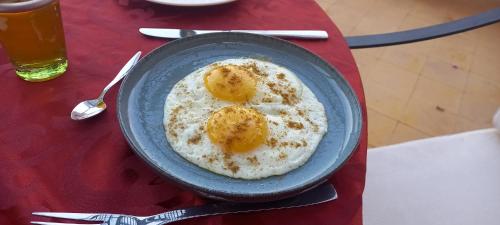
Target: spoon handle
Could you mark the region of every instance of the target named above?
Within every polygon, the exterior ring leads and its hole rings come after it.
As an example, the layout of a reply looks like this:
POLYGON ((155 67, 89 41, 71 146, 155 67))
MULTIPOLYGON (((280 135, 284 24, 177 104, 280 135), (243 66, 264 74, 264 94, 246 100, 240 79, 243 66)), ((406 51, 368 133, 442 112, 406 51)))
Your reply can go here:
POLYGON ((101 101, 103 101, 104 96, 110 88, 127 75, 131 68, 138 62, 141 55, 141 51, 138 51, 123 67, 118 73, 114 79, 106 86, 100 94, 98 98, 101 101))

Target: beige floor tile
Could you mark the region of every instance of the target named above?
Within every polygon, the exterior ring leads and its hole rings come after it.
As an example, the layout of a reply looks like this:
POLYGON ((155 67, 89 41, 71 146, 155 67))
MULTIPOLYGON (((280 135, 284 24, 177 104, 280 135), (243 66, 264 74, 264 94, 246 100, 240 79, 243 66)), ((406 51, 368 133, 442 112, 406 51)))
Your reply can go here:
POLYGON ((425 100, 417 99, 410 99, 408 105, 403 114, 401 121, 423 132, 433 136, 437 136, 441 135, 448 134, 455 132, 459 122, 462 118, 454 114, 438 109, 435 104, 430 103, 425 100))
MULTIPOLYGON (((400 20, 400 22, 408 15, 411 9, 409 8, 402 7, 402 5, 395 3, 399 0, 380 0, 372 4, 366 15, 368 17, 374 18, 385 19, 383 22, 389 23, 394 22, 390 20, 400 20)), ((398 2, 403 2, 405 1, 400 1, 398 2)))
POLYGON ((393 119, 399 119, 401 116, 408 100, 401 97, 391 89, 387 87, 378 84, 374 82, 368 82, 364 84, 366 101, 367 106, 372 109, 379 112, 384 114, 393 119))
POLYGON ((388 6, 398 8, 405 11, 410 12, 413 7, 416 3, 416 1, 414 0, 380 0, 376 2, 374 8, 376 9, 378 5, 384 6, 388 6))
POLYGON ((412 127, 400 122, 399 121, 388 143, 386 144, 395 144, 413 140, 421 139, 429 137, 429 135, 412 127))
POLYGON ((367 79, 369 83, 374 82, 380 85, 385 87, 389 90, 395 95, 399 96, 403 99, 408 99, 412 92, 416 83, 418 78, 418 74, 409 72, 403 69, 397 67, 390 63, 380 60, 371 70, 368 79, 367 79))
POLYGON ((382 114, 368 108, 368 120, 370 121, 368 127, 368 144, 372 146, 381 146, 386 144, 391 136, 393 131, 396 126, 396 121, 382 114))
POLYGON ((364 16, 360 16, 358 11, 346 8, 343 10, 337 10, 335 7, 337 6, 333 6, 326 12, 332 17, 335 22, 336 25, 341 31, 344 35, 350 35, 351 31, 359 24, 363 17, 364 16))
POLYGON ((393 32, 397 31, 403 20, 407 15, 410 11, 407 9, 402 9, 392 5, 383 3, 383 1, 379 1, 375 4, 373 4, 365 14, 360 22, 354 30, 354 34, 358 35, 375 34, 389 32, 393 32))
POLYGON ((426 62, 422 70, 421 74, 423 77, 431 79, 442 83, 462 91, 465 86, 467 79, 467 72, 456 66, 448 62, 443 61, 438 58, 434 57, 428 57, 426 62))
POLYGON ((457 89, 443 84, 434 80, 429 79, 425 77, 420 77, 417 82, 413 93, 410 99, 416 99, 420 101, 424 101, 429 104, 431 104, 443 111, 446 111, 454 113, 458 113, 459 111, 462 95, 462 90, 457 89))
MULTIPOLYGON (((480 11, 484 11, 499 7, 500 7, 500 1, 496 0, 491 0, 489 1, 474 1, 472 2, 477 2, 484 8, 480 11)), ((462 1, 466 1, 468 0, 464 0, 462 1)))
POLYGON ((355 31, 355 27, 354 27, 350 29, 345 30, 347 31, 342 31, 342 34, 347 37, 354 36, 356 36, 355 31))
POLYGON ((409 13, 403 20, 399 28, 399 30, 407 30, 425 27, 433 25, 440 23, 440 20, 437 20, 430 18, 419 16, 412 13, 409 13))
POLYGON ((427 15, 426 15, 414 12, 415 11, 410 11, 408 15, 408 17, 413 17, 417 19, 423 20, 428 22, 429 23, 424 25, 427 26, 436 25, 439 24, 444 23, 449 21, 451 20, 444 15, 437 14, 427 15))
POLYGON ((473 57, 471 53, 467 51, 457 47, 443 46, 436 45, 434 48, 429 51, 429 55, 450 63, 457 66, 466 71, 470 69, 472 62, 473 57))
POLYGON ((355 49, 351 50, 355 57, 357 56, 366 55, 365 59, 366 58, 374 58, 379 59, 383 54, 386 50, 388 48, 381 47, 379 48, 371 48, 359 49, 355 49))
POLYGON ((411 12, 412 15, 424 18, 428 20, 432 19, 433 20, 437 22, 435 23, 441 23, 446 22, 451 20, 451 18, 448 18, 445 13, 448 5, 447 1, 439 0, 441 1, 429 0, 418 0, 420 1, 415 1, 416 3, 412 9, 411 12))
POLYGON ((368 83, 368 79, 370 74, 371 68, 375 65, 373 64, 365 64, 357 63, 357 65, 363 85, 366 86, 368 83))
POLYGON ((325 12, 327 12, 330 7, 337 1, 335 0, 316 0, 316 1, 325 12))
POLYGON ((482 5, 480 1, 457 1, 457 4, 450 4, 448 5, 446 15, 449 17, 454 20, 463 18, 465 17, 474 15, 482 12, 486 10, 483 3, 482 5))
POLYGON ((471 74, 471 75, 467 81, 467 83, 465 87, 465 94, 474 95, 478 95, 491 100, 493 101, 497 100, 500 104, 500 85, 498 85, 492 82, 485 80, 474 74, 471 74))
POLYGON ((494 24, 477 29, 478 39, 478 45, 487 48, 497 48, 500 40, 500 23, 495 23, 497 24, 494 24))
POLYGON ((378 61, 380 57, 377 57, 376 54, 372 54, 368 51, 364 50, 352 50, 353 57, 355 58, 356 63, 360 64, 373 65, 377 64, 378 61))
POLYGON ((352 35, 364 35, 375 34, 393 32, 397 31, 397 30, 401 23, 401 20, 398 20, 384 21, 377 18, 369 17, 366 17, 362 18, 358 25, 353 29, 352 35))
MULTIPOLYGON (((492 59, 496 59, 500 61, 500 38, 498 41, 499 44, 497 45, 493 45, 485 47, 486 46, 477 46, 474 56, 474 59, 480 59, 485 58, 492 59)), ((498 33, 499 37, 500 37, 500 32, 498 33)))
MULTIPOLYGON (((369 7, 362 7, 361 4, 362 2, 359 0, 355 0, 351 1, 347 0, 336 0, 328 9, 327 13, 330 17, 334 19, 337 14, 342 12, 343 11, 347 11, 354 12, 356 13, 358 17, 362 17, 369 11, 369 7)), ((368 3, 371 0, 367 0, 368 3)))
POLYGON ((366 84, 372 72, 373 67, 376 66, 379 60, 378 58, 366 51, 358 51, 354 50, 352 52, 359 70, 362 80, 363 84, 366 84))
POLYGON ((476 57, 473 62, 471 68, 471 73, 476 74, 480 76, 489 81, 494 82, 498 84, 500 84, 500 59, 498 58, 490 58, 484 57, 478 58, 476 57))
POLYGON ((388 49, 399 49, 399 50, 414 54, 422 55, 427 56, 432 49, 433 49, 435 44, 431 39, 430 41, 426 41, 416 42, 398 45, 396 45, 385 47, 388 49))
POLYGON ((340 10, 348 9, 355 10, 361 13, 363 13, 369 11, 372 6, 378 0, 336 0, 334 6, 336 6, 337 10, 342 11, 340 10))
POLYGON ((412 73, 419 74, 426 60, 426 55, 411 50, 403 47, 393 46, 395 47, 388 47, 386 51, 382 54, 381 60, 391 63, 395 65, 400 68, 404 69, 412 73))
POLYGON ((463 37, 474 40, 475 42, 476 48, 480 45, 479 40, 479 32, 477 30, 473 30, 469 31, 460 33, 458 33, 450 36, 458 36, 463 37))
POLYGON ((482 121, 484 122, 478 121, 473 121, 466 119, 461 119, 463 120, 459 120, 455 132, 463 132, 481 129, 489 128, 493 127, 491 121, 482 121))
POLYGON ((361 51, 367 54, 374 56, 379 59, 383 54, 386 50, 388 48, 380 47, 376 47, 374 48, 358 49, 354 51, 361 51))
POLYGON ((433 40, 436 46, 443 46, 441 47, 456 49, 467 53, 470 54, 474 53, 475 50, 477 45, 477 40, 474 39, 467 36, 461 35, 451 35, 433 40))
POLYGON ((460 114, 469 120, 473 122, 482 123, 480 124, 487 123, 491 123, 493 116, 496 111, 500 106, 500 99, 491 99, 482 95, 466 94, 463 96, 462 103, 460 109, 460 114))

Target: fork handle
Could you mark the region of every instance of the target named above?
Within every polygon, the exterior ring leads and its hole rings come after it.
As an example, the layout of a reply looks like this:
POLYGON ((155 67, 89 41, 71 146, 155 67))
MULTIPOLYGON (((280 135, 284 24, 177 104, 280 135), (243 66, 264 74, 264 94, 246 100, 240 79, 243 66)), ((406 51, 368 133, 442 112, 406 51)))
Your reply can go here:
POLYGON ((147 224, 156 225, 161 225, 176 221, 193 218, 205 216, 218 215, 236 213, 251 212, 278 209, 291 208, 317 204, 336 199, 337 195, 332 185, 325 183, 314 189, 306 192, 295 197, 272 202, 256 203, 240 203, 222 202, 213 204, 209 204, 190 208, 175 210, 155 215, 147 218, 146 220, 147 224))

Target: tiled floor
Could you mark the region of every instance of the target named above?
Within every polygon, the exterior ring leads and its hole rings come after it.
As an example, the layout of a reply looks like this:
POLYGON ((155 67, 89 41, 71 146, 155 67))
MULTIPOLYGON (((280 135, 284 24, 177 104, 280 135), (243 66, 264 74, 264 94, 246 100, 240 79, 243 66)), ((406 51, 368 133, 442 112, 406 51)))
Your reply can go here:
MULTIPOLYGON (((367 100, 369 123, 369 146, 374 147, 434 136, 490 127, 493 114, 500 105, 500 24, 497 23, 483 28, 443 38, 411 44, 377 48, 352 50, 363 80, 367 100)), ((500 0, 321 0, 317 1, 346 36, 391 32, 409 29, 441 23, 471 15, 496 7, 500 7, 500 0)))

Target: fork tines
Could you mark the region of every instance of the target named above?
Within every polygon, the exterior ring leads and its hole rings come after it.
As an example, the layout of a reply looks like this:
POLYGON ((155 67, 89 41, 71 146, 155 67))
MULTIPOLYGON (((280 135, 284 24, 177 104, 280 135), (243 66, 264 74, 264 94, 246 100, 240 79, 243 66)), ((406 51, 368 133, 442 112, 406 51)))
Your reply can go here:
POLYGON ((101 224, 84 224, 68 223, 64 223, 48 222, 32 221, 31 220, 31 224, 44 225, 103 225, 101 224))
MULTIPOLYGON (((54 212, 33 212, 32 215, 47 217, 54 218, 69 219, 74 220, 93 221, 97 221, 102 222, 105 218, 110 216, 109 214, 89 213, 66 213, 62 212, 58 213, 54 212)), ((35 221, 31 221, 31 224, 44 225, 100 225, 103 223, 91 224, 87 224, 65 223, 47 222, 35 221)))

